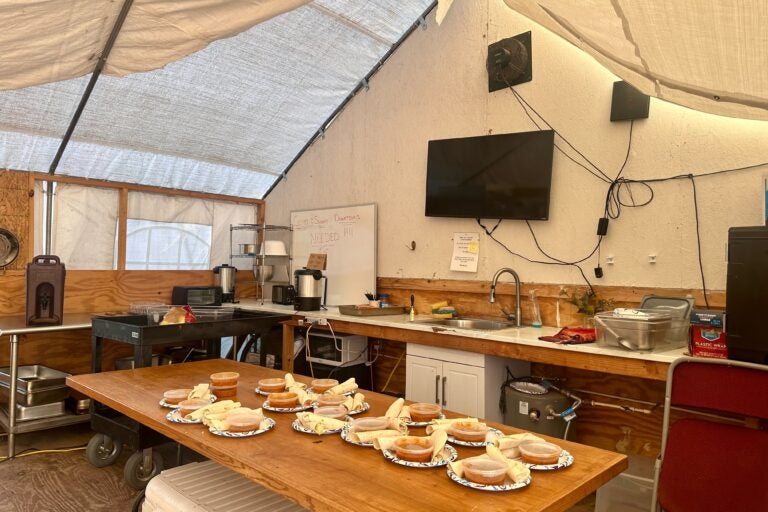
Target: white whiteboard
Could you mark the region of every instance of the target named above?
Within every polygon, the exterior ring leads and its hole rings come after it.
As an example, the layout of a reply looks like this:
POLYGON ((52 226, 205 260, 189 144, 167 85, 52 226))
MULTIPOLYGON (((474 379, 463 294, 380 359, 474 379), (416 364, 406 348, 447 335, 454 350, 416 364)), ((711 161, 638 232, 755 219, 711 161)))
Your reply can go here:
POLYGON ((291 212, 293 262, 295 268, 305 267, 310 253, 327 253, 327 267, 323 274, 327 277, 327 293, 326 304, 332 306, 366 303, 365 292, 376 293, 376 251, 377 229, 376 204, 363 205, 291 212))

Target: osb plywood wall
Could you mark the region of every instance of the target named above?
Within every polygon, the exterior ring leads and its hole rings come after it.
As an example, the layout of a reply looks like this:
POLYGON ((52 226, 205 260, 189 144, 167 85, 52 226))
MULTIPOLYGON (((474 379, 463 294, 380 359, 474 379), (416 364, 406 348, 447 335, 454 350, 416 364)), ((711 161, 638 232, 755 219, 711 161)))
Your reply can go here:
POLYGON ((24 269, 28 258, 28 235, 30 218, 28 189, 29 189, 27 174, 4 170, 0 170, 0 228, 4 228, 12 233, 18 238, 20 245, 19 255, 13 263, 7 266, 4 270, 24 269))

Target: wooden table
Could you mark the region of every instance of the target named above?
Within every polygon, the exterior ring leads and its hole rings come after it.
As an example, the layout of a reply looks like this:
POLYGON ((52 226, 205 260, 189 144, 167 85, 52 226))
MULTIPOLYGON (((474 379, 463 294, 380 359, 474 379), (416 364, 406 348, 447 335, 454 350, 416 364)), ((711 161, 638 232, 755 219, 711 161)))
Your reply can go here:
MULTIPOLYGON (((157 405, 164 390, 207 382, 209 374, 219 371, 239 371, 238 399, 245 407, 259 407, 265 398, 254 393, 258 380, 267 377, 283 376, 282 372, 228 360, 208 360, 196 362, 102 373, 71 376, 67 381, 71 387, 119 411, 199 453, 224 465, 312 510, 325 511, 410 511, 414 510, 547 511, 564 511, 628 467, 625 455, 560 440, 554 440, 574 455, 575 463, 565 470, 534 473, 532 484, 516 491, 494 493, 473 490, 450 481, 445 468, 425 469, 406 468, 389 462, 376 450, 348 444, 337 435, 317 436, 295 432, 290 426, 296 415, 264 411, 278 423, 273 430, 258 436, 236 439, 217 437, 200 424, 187 425, 172 423, 165 419, 168 410, 157 405)), ((364 392, 371 409, 366 416, 382 415, 395 398, 371 392, 364 392)), ((482 453, 482 449, 458 447, 460 459, 482 453)), ((512 427, 494 425, 508 433, 520 432, 512 427)), ((412 428, 413 435, 424 435, 424 428, 412 428)), ((308 382, 308 378, 297 376, 297 380, 308 382)))

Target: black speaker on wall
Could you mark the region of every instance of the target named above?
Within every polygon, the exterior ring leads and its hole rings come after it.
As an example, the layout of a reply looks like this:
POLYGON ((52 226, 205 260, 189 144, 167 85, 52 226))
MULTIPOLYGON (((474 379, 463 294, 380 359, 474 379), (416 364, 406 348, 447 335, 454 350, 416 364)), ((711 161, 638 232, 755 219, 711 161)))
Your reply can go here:
POLYGON ((649 109, 650 97, 642 93, 625 81, 616 81, 613 86, 610 121, 620 121, 649 118, 649 109))

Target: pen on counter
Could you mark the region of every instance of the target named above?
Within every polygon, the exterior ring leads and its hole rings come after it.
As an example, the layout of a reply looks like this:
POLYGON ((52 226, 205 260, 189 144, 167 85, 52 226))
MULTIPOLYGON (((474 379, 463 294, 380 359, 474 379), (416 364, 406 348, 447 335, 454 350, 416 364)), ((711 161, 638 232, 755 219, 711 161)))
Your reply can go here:
POLYGON ((411 294, 410 299, 410 304, 409 319, 412 323, 415 319, 415 309, 414 305, 415 301, 415 298, 413 294, 411 294))

